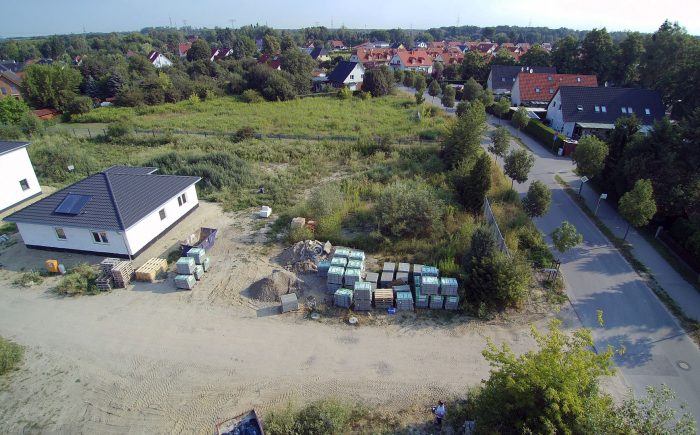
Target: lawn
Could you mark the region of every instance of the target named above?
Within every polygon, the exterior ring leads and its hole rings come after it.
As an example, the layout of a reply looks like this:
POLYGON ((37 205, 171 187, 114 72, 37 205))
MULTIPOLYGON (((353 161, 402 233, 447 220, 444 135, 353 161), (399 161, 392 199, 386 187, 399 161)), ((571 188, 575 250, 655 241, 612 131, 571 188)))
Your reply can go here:
POLYGON ((366 100, 355 98, 344 100, 333 97, 308 98, 282 102, 244 103, 233 97, 221 97, 202 102, 183 101, 175 104, 129 108, 108 107, 96 109, 89 113, 74 117, 73 123, 105 123, 128 119, 136 128, 161 130, 172 129, 190 131, 223 132, 234 132, 242 128, 252 128, 256 133, 273 134, 287 134, 313 136, 389 136, 395 138, 414 137, 422 133, 429 134, 443 127, 447 117, 443 114, 431 117, 417 116, 418 111, 412 98, 398 95, 366 100))

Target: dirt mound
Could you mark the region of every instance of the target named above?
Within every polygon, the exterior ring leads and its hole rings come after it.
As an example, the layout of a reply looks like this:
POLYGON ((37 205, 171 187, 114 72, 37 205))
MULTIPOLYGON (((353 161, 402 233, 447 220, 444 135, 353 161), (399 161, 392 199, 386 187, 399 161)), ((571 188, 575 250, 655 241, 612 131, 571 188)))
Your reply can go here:
MULTIPOLYGON (((301 241, 286 249, 279 255, 278 259, 279 263, 285 266, 292 266, 292 269, 298 263, 302 263, 309 262, 316 263, 321 259, 325 258, 330 251, 331 247, 330 243, 325 243, 315 240, 304 240, 306 241, 301 241)), ((299 266, 302 268, 305 266, 299 266)))
POLYGON ((300 287, 300 283, 297 277, 293 274, 284 270, 275 270, 268 276, 263 278, 251 285, 250 290, 250 296, 257 300, 265 302, 277 302, 280 300, 279 296, 285 294, 297 291, 300 287))
POLYGON ((313 272, 317 272, 318 268, 317 264, 310 260, 303 261, 297 262, 290 265, 285 265, 284 268, 290 272, 299 273, 313 272))

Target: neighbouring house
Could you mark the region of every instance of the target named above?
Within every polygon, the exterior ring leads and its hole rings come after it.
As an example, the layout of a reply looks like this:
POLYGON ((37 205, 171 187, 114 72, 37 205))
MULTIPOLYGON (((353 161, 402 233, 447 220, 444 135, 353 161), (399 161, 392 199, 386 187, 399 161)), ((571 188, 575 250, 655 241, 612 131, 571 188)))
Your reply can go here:
POLYGON ((492 65, 487 81, 487 88, 491 90, 494 95, 505 94, 510 94, 513 86, 519 73, 529 71, 536 73, 545 73, 556 74, 556 67, 532 67, 522 66, 500 65, 492 65))
POLYGON ((148 56, 148 60, 157 68, 161 68, 168 67, 173 65, 172 61, 171 61, 161 53, 157 51, 151 51, 148 56))
POLYGON ((322 62, 330 60, 330 57, 327 49, 323 48, 315 48, 311 51, 310 55, 313 59, 317 61, 322 62))
POLYGON ((192 42, 184 42, 178 44, 178 53, 179 57, 183 58, 187 56, 187 52, 188 52, 192 45, 192 42))
POLYGON ((424 41, 416 41, 414 47, 416 49, 424 49, 428 48, 428 43, 424 41))
POLYGON ((1 170, 0 179, 0 212, 8 209, 20 203, 41 193, 41 189, 27 151, 28 142, 0 141, 0 166, 1 170))
POLYGON ((33 110, 32 113, 40 119, 43 120, 50 120, 60 115, 61 111, 58 110, 53 108, 45 108, 41 109, 33 110))
POLYGON ((390 48, 397 50, 404 50, 406 49, 403 43, 398 42, 391 45, 390 48))
POLYGON ((330 46, 332 50, 346 50, 347 48, 343 42, 344 41, 338 40, 330 40, 329 42, 329 46, 330 46))
POLYGON ((498 49, 498 44, 490 42, 481 42, 476 45, 475 50, 481 53, 486 56, 496 55, 495 54, 498 49))
POLYGON ((660 95, 657 91, 634 88, 560 86, 548 106, 546 116, 552 128, 570 137, 577 138, 587 134, 602 136, 614 128, 615 121, 620 117, 635 115, 640 121, 642 125, 642 131, 648 131, 652 128, 654 121, 661 119, 665 114, 665 109, 660 95))
POLYGON ((429 74, 432 73, 433 65, 433 60, 427 52, 423 50, 412 50, 410 51, 398 51, 393 57, 390 62, 390 66, 395 70, 398 69, 404 71, 424 72, 429 74))
POLYGON ((212 61, 224 59, 229 56, 233 54, 233 49, 227 48, 212 48, 211 50, 211 54, 210 61, 212 61))
POLYGON ((383 65, 388 65, 397 51, 397 50, 386 48, 358 48, 352 52, 349 61, 362 63, 367 68, 375 67, 383 65))
POLYGON ((195 185, 201 177, 187 176, 155 175, 156 168, 142 167, 114 166, 75 183, 8 216, 4 219, 15 224, 27 248, 55 250, 132 258, 137 256, 162 235, 177 224, 199 205, 195 185))
POLYGON ((6 60, 0 60, 0 70, 2 70, 6 69, 16 74, 23 70, 25 66, 25 62, 17 62, 13 60, 8 61, 6 60))
POLYGON ((281 59, 279 55, 261 54, 257 60, 257 64, 264 64, 268 66, 273 69, 281 70, 281 59))
POLYGON ((364 78, 365 68, 362 63, 358 62, 344 61, 340 61, 336 67, 327 78, 327 81, 336 88, 346 87, 353 91, 360 90, 364 78))
POLYGON ((13 97, 18 99, 22 99, 20 91, 22 80, 19 76, 10 70, 5 68, 0 67, 0 99, 7 97, 13 97))
POLYGON ((550 101, 560 86, 573 86, 598 87, 596 75, 540 73, 522 72, 518 75, 511 91, 511 101, 514 106, 547 107, 550 101))

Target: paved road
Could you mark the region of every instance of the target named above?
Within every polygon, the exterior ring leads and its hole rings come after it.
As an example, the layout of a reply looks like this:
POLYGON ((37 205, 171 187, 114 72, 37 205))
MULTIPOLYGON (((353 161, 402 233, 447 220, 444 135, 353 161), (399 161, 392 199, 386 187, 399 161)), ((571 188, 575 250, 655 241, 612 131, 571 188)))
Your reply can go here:
MULTIPOLYGON (((565 324, 573 325, 577 319, 586 327, 592 330, 596 348, 600 351, 610 345, 616 348, 624 347, 625 353, 614 358, 624 378, 637 395, 644 394, 647 385, 665 384, 675 390, 679 401, 686 402, 696 421, 700 418, 700 350, 641 278, 554 179, 556 173, 566 180, 575 180, 571 159, 554 156, 532 139, 523 135, 523 141, 537 157, 529 179, 543 181, 552 190, 552 205, 548 214, 534 221, 542 233, 549 234, 565 220, 575 225, 584 238, 583 244, 561 256, 562 266, 572 310, 564 310, 562 316, 565 324), (602 309, 605 323, 601 328, 597 320, 597 311, 602 309)), ((658 279, 664 285, 674 285, 666 290, 674 296, 682 294, 684 307, 691 313, 700 306, 700 295, 682 288, 682 283, 668 271, 668 266, 660 257, 647 265, 657 275, 655 268, 667 267, 658 279)), ((614 211, 604 204, 600 211, 604 213, 604 218, 613 218, 614 211)), ((528 182, 514 187, 523 195, 530 186, 528 182)), ((499 125, 498 119, 489 116, 488 124, 499 125)), ((632 241, 637 244, 642 238, 635 234, 632 241)), ((504 123, 514 136, 517 131, 504 123)), ((432 98, 426 95, 426 102, 432 103, 432 98)))

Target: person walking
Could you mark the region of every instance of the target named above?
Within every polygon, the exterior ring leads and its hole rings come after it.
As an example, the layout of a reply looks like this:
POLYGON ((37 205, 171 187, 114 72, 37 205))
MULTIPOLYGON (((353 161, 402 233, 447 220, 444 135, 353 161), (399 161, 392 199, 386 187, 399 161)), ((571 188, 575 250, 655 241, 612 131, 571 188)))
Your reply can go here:
POLYGON ((446 409, 444 403, 440 400, 439 402, 438 400, 438 405, 432 409, 436 419, 436 425, 439 427, 443 426, 442 425, 442 421, 445 416, 446 412, 446 409))

